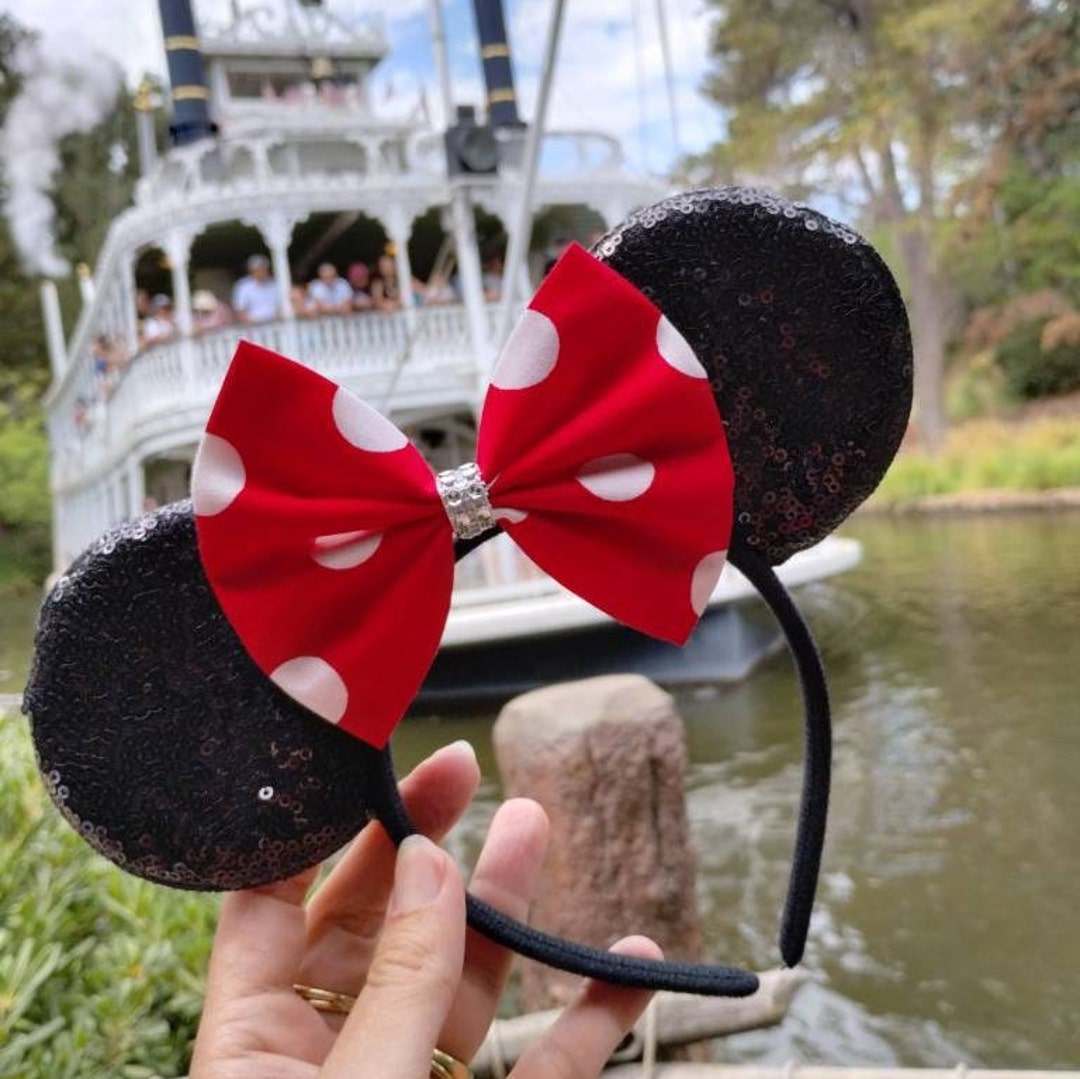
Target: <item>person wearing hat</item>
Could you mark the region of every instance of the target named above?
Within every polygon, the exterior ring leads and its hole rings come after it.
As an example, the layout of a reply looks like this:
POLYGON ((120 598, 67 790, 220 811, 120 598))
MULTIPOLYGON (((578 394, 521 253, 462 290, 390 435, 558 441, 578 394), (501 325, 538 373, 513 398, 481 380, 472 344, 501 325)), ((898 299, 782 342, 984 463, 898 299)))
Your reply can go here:
POLYGON ((228 325, 233 320, 229 306, 219 300, 215 293, 207 289, 200 289, 195 291, 192 298, 193 332, 198 334, 228 325))
POLYGON ((272 321, 280 316, 281 300, 279 288, 270 271, 270 263, 265 255, 256 254, 249 257, 246 264, 248 273, 235 284, 232 297, 232 305, 237 321, 248 324, 272 321))
POLYGON ((144 320, 142 327, 142 346, 146 347, 172 338, 178 332, 174 317, 172 298, 164 294, 157 294, 151 300, 149 316, 144 320))

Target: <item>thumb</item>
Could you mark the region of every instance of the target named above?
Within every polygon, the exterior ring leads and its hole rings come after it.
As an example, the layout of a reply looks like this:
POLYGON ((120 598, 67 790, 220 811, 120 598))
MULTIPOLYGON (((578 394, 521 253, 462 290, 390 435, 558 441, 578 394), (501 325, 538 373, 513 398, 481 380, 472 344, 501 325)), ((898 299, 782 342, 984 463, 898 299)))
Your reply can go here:
POLYGON ((323 1067, 320 1079, 352 1079, 361 1074, 372 1079, 428 1079, 433 1046, 454 998, 461 977, 465 934, 464 890, 459 874, 450 857, 423 836, 411 836, 402 843, 397 858, 394 886, 385 923, 368 972, 366 984, 323 1067))

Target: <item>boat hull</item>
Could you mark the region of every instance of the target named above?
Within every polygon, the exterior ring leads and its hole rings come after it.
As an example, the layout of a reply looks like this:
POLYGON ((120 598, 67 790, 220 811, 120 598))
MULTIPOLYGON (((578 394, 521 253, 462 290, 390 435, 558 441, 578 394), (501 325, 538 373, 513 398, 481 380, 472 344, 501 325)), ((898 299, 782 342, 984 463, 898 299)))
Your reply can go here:
MULTIPOLYGON (((478 602, 483 589, 464 603, 455 603, 440 652, 416 701, 420 708, 466 707, 477 704, 489 705, 554 682, 632 671, 667 686, 737 682, 749 676, 757 665, 783 648, 785 641, 777 625, 746 578, 729 565, 714 591, 709 607, 687 644, 681 647, 657 641, 614 622, 558 586, 500 601, 478 602)), ((820 581, 853 568, 861 560, 861 546, 852 539, 833 537, 794 556, 776 572, 789 589, 820 581)))

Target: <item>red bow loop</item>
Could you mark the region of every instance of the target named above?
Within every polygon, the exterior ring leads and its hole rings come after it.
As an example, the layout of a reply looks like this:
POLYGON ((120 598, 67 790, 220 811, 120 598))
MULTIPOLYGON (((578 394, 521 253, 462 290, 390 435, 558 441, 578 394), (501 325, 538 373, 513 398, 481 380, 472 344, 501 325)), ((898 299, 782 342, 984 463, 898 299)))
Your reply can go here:
MULTIPOLYGON (((377 747, 383 746, 420 686, 437 650, 449 609, 453 577, 453 533, 430 467, 397 428, 353 395, 304 366, 242 341, 221 389, 195 462, 192 490, 201 559, 221 607, 256 664, 288 694, 315 713, 377 747)), ((540 567, 602 611, 655 637, 682 642, 690 634, 720 574, 731 528, 733 476, 722 427, 704 371, 679 333, 643 295, 580 248, 571 248, 549 275, 506 344, 485 400, 476 456, 495 517, 540 567)))

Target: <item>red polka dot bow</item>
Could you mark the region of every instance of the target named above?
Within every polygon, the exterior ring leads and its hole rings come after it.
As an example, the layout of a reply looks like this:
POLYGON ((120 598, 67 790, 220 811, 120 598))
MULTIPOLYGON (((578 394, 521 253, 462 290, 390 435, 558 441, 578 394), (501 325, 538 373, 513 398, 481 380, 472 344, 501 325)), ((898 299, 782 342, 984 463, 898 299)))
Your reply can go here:
POLYGON ((438 648, 452 596, 455 534, 497 521, 540 568, 605 613, 647 634, 681 644, 690 635, 721 573, 731 530, 733 477, 723 429, 704 370, 679 332, 640 292, 581 248, 570 248, 546 279, 508 340, 486 395, 477 439, 477 474, 436 475, 402 432, 353 394, 297 363, 246 342, 240 343, 212 413, 195 462, 192 489, 201 560, 223 611, 254 661, 289 697, 375 747, 382 747, 419 688, 438 648))

